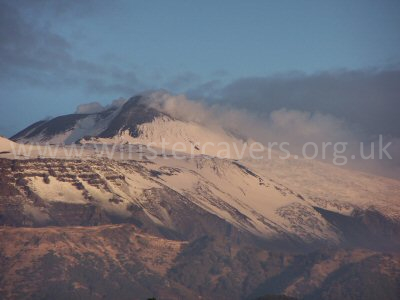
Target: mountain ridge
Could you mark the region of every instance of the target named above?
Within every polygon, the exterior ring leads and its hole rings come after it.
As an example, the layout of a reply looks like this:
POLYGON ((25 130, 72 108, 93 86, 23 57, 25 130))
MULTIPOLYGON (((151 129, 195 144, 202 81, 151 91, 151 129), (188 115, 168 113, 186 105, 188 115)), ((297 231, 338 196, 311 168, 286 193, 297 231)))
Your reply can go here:
POLYGON ((12 136, 10 139, 17 142, 44 142, 70 144, 77 143, 80 139, 84 137, 83 133, 74 136, 73 131, 77 131, 77 129, 86 129, 91 137, 110 138, 119 134, 123 131, 128 130, 133 137, 137 136, 137 126, 141 124, 151 122, 154 118, 167 115, 153 108, 146 104, 147 94, 141 94, 132 97, 126 101, 110 107, 107 107, 100 111, 91 113, 86 112, 82 113, 80 112, 56 117, 49 120, 45 120, 36 122, 12 136), (57 139, 54 137, 58 135, 62 135, 57 139), (88 123, 85 128, 85 124, 81 123, 88 123))

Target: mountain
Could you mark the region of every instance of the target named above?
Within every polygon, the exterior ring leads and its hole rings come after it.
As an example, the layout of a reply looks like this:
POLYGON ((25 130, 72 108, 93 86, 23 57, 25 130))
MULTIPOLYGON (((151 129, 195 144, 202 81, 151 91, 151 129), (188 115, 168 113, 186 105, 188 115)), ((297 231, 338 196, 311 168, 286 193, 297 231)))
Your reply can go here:
POLYGON ((165 96, 165 92, 155 92, 134 96, 120 106, 110 107, 100 112, 88 114, 70 114, 35 123, 11 137, 14 142, 25 143, 72 144, 76 143, 127 144, 151 144, 156 147, 162 147, 162 142, 166 142, 165 148, 169 150, 174 143, 181 143, 186 151, 198 154, 205 154, 214 155, 225 148, 217 145, 222 142, 233 144, 242 145, 244 142, 220 128, 208 128, 194 122, 187 122, 173 118, 164 112, 159 111, 149 105, 150 98, 165 96))
MULTIPOLYGON (((162 299, 253 299, 270 294, 283 294, 297 298, 314 299, 374 299, 396 299, 400 278, 400 181, 340 168, 320 162, 298 159, 280 160, 274 154, 271 159, 257 160, 246 155, 240 159, 234 154, 226 158, 218 157, 221 142, 243 146, 246 141, 223 129, 181 119, 156 108, 149 99, 161 95, 157 93, 134 96, 120 106, 111 106, 99 112, 63 116, 34 124, 12 137, 15 143, 4 151, 0 147, 0 221, 1 259, 0 293, 3 298, 33 298, 144 299, 156 296, 162 299), (178 142, 187 148, 178 157, 159 153, 163 138, 171 151, 173 144, 178 142), (153 143, 157 155, 140 145, 153 143), (215 143, 215 147, 202 147, 208 142, 215 143)), ((1 139, 0 146, 9 145, 9 140, 1 139)))
MULTIPOLYGON (((145 226, 152 232, 159 232, 160 228, 175 238, 196 238, 203 234, 209 234, 221 228, 222 232, 230 227, 252 236, 289 247, 313 248, 317 246, 338 245, 356 245, 382 249, 399 249, 399 206, 396 199, 384 199, 387 195, 374 192, 373 187, 378 186, 389 191, 400 187, 396 181, 382 181, 377 184, 370 179, 361 176, 352 180, 356 186, 367 183, 372 189, 370 196, 360 201, 364 191, 348 188, 355 198, 336 200, 324 198, 322 193, 311 193, 304 188, 304 194, 278 182, 260 170, 250 169, 239 161, 199 156, 188 156, 184 159, 176 159, 159 157, 151 160, 141 159, 138 153, 130 160, 123 160, 94 157, 87 159, 58 159, 40 158, 19 160, 1 159, 2 190, 8 193, 6 201, 12 201, 13 216, 17 218, 8 224, 14 224, 35 226, 48 225, 80 225, 96 223, 102 224, 101 220, 131 222, 145 226), (210 220, 219 223, 217 227, 210 224, 210 220)), ((334 196, 335 188, 342 188, 340 181, 331 189, 334 196)), ((4 221, 11 213, 4 212, 2 216, 4 221)), ((328 184, 321 178, 321 185, 328 184)))
POLYGON ((121 111, 121 107, 111 107, 104 111, 91 114, 87 113, 71 114, 58 117, 45 121, 39 121, 27 127, 15 135, 11 137, 11 140, 22 143, 46 142, 54 144, 60 143, 69 144, 74 143, 86 135, 99 135, 106 131, 109 125, 114 118, 119 115, 121 111))

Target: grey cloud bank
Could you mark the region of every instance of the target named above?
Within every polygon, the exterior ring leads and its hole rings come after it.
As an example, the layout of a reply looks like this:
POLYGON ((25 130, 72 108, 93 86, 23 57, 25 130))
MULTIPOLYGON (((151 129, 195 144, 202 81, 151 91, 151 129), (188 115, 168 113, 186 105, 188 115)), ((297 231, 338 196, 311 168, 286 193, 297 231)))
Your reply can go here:
POLYGON ((80 87, 90 93, 134 93, 145 87, 140 82, 134 72, 106 62, 99 63, 77 56, 73 46, 74 41, 54 32, 49 24, 43 24, 36 18, 31 18, 31 14, 43 13, 49 10, 72 19, 81 17, 82 11, 89 11, 94 2, 83 4, 78 1, 74 4, 67 1, 61 1, 57 4, 50 1, 18 1, 14 3, 9 1, 0 1, 0 66, 2 70, 0 77, 0 83, 13 82, 17 81, 22 85, 30 85, 46 87, 55 86, 63 87, 68 86, 80 87))
POLYGON ((399 116, 400 106, 400 69, 393 68, 384 70, 366 70, 325 72, 309 75, 297 74, 267 77, 243 78, 230 83, 220 91, 220 101, 229 103, 235 106, 262 114, 267 113, 284 108, 296 110, 329 114, 355 125, 360 126, 360 130, 364 130, 371 134, 387 134, 400 137, 400 120, 399 116))

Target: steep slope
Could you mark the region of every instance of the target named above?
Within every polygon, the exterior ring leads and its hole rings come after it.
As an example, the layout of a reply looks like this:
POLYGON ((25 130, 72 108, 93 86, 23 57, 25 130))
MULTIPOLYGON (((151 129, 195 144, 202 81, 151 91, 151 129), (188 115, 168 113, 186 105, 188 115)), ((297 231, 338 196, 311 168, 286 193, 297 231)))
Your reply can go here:
POLYGON ((225 234, 229 232, 262 240, 272 247, 299 248, 312 248, 329 245, 342 245, 363 246, 375 249, 400 249, 400 242, 397 237, 400 232, 400 222, 376 211, 347 204, 346 211, 340 213, 318 207, 315 202, 265 176, 259 175, 235 161, 199 156, 182 160, 160 158, 152 161, 120 161, 104 159, 78 160, 47 159, 19 160, 0 159, 2 200, 1 205, 1 224, 25 226, 63 225, 91 225, 128 222, 134 223, 150 232, 166 237, 190 239, 213 233, 225 234), (364 238, 359 243, 352 237, 358 233, 364 238), (352 210, 358 213, 347 213, 352 210))
MULTIPOLYGON (((34 124, 14 135, 11 139, 16 142, 25 143, 71 144, 75 143, 92 144, 141 144, 164 149, 196 154, 217 155, 221 150, 226 152, 227 148, 234 149, 233 145, 240 149, 244 145, 242 141, 225 132, 222 128, 207 128, 195 122, 186 122, 175 119, 165 113, 158 111, 150 106, 150 98, 155 95, 145 93, 131 98, 119 107, 112 107, 102 112, 91 114, 74 114, 57 117, 48 121, 41 121, 34 124)), ((237 157, 236 153, 227 153, 226 157, 237 157)))
POLYGON ((12 151, 12 147, 15 146, 15 143, 8 139, 4 137, 0 136, 0 153, 6 154, 8 152, 12 151))
POLYGON ((74 143, 83 137, 86 136, 98 135, 106 129, 108 125, 118 112, 120 108, 112 107, 103 112, 92 114, 74 114, 66 115, 54 118, 47 121, 41 121, 34 124, 23 130, 10 138, 14 141, 22 143, 38 143, 61 144, 69 144, 74 143))
POLYGON ((124 130, 113 136, 108 138, 98 137, 87 138, 79 141, 83 144, 129 144, 144 145, 159 153, 183 153, 187 153, 195 155, 204 154, 214 156, 220 156, 234 158, 238 157, 238 153, 232 150, 236 148, 242 149, 244 142, 228 134, 221 129, 210 129, 193 122, 185 122, 173 119, 167 116, 159 116, 148 122, 136 126, 134 132, 130 129, 124 130), (225 151, 229 149, 232 151, 225 151))
POLYGON ((152 108, 148 107, 145 103, 146 95, 139 95, 131 98, 124 104, 114 118, 110 122, 105 130, 98 134, 98 137, 103 138, 111 138, 118 135, 122 132, 128 132, 129 136, 136 137, 138 136, 137 126, 141 124, 150 122, 156 118, 164 115, 163 113, 159 112, 152 108))
POLYGON ((300 193, 315 206, 332 211, 347 215, 352 213, 356 208, 365 209, 370 208, 376 210, 389 217, 395 219, 400 219, 400 182, 397 180, 337 167, 332 165, 314 160, 295 159, 291 158, 286 160, 277 159, 257 160, 246 158, 241 163, 261 174, 270 176, 274 180, 300 193))

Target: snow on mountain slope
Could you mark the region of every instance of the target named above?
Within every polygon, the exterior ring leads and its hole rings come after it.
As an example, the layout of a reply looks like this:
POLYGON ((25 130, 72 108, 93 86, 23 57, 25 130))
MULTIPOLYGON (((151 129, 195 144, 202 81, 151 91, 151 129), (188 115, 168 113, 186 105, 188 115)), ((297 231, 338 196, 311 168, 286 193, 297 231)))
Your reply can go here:
POLYGON ((355 209, 374 209, 379 211, 387 216, 400 221, 400 182, 397 180, 378 176, 370 174, 338 167, 322 162, 314 160, 296 159, 291 158, 286 160, 277 159, 255 160, 247 157, 241 162, 250 168, 261 174, 266 175, 278 182, 302 194, 312 205, 333 211, 348 215, 354 213, 355 209))
MULTIPOLYGON (((286 186, 277 176, 277 172, 267 168, 249 167, 247 162, 201 156, 188 156, 184 159, 175 159, 168 157, 159 157, 153 160, 123 160, 98 158, 66 160, 60 159, 49 159, 21 160, 10 174, 15 180, 17 187, 23 176, 31 194, 36 195, 45 202, 29 201, 24 204, 25 212, 38 223, 52 219, 52 211, 47 212, 42 208, 60 203, 71 205, 93 205, 111 217, 123 220, 139 217, 140 222, 163 227, 169 230, 180 232, 189 226, 186 222, 195 222, 191 225, 194 229, 212 215, 232 225, 239 230, 269 240, 285 239, 310 244, 340 244, 348 238, 343 231, 354 228, 363 230, 360 234, 367 237, 364 226, 357 222, 371 221, 358 218, 357 212, 362 213, 370 208, 369 203, 374 201, 376 209, 389 219, 373 218, 373 230, 387 232, 388 237, 382 236, 389 243, 398 234, 387 226, 400 223, 396 214, 399 210, 398 197, 399 182, 387 182, 383 179, 378 183, 383 188, 391 188, 392 192, 381 195, 374 188, 373 177, 368 181, 367 177, 359 181, 353 177, 354 187, 347 192, 353 196, 341 197, 340 191, 343 187, 342 183, 335 183, 332 179, 321 177, 324 194, 318 188, 313 191, 314 181, 317 177, 306 163, 302 168, 304 172, 303 180, 290 180, 286 186), (315 207, 348 217, 344 228, 315 207), (371 194, 361 202, 357 198, 363 197, 363 191, 356 191, 360 183, 371 187, 371 194), (386 201, 390 194, 393 200, 386 201)), ((2 176, 8 176, 3 166, 2 176)), ((290 178, 290 173, 284 173, 290 178)))
POLYGON ((170 187, 189 198, 195 203, 210 212, 219 216, 237 226, 258 235, 266 237, 275 237, 281 233, 288 233, 297 236, 303 240, 325 240, 337 243, 338 236, 327 222, 308 204, 302 198, 299 194, 277 183, 272 182, 266 177, 261 177, 235 161, 204 157, 199 157, 179 161, 160 158, 158 162, 160 169, 160 177, 170 187), (291 219, 284 214, 288 207, 296 207, 298 212, 296 218, 291 219), (172 171, 164 174, 165 170, 172 171))
POLYGON ((84 197, 80 191, 72 186, 70 183, 56 180, 50 177, 47 179, 52 180, 52 184, 50 185, 45 182, 42 177, 34 177, 30 179, 30 186, 32 187, 32 191, 38 194, 43 200, 50 201, 62 202, 75 203, 84 203, 86 202, 84 197))
POLYGON ((116 107, 112 107, 102 112, 90 114, 73 114, 57 117, 47 121, 41 121, 34 124, 23 130, 10 138, 16 142, 25 143, 37 143, 60 144, 71 144, 76 142, 86 136, 93 136, 98 135, 105 130, 113 119, 119 112, 121 108, 116 107))
MULTIPOLYGON (((190 218, 197 211, 202 211, 203 218, 210 214, 220 218, 242 231, 264 238, 270 239, 291 238, 305 243, 322 242, 333 244, 339 243, 340 236, 330 224, 299 195, 283 186, 258 175, 236 162, 229 160, 201 157, 180 160, 160 158, 152 162, 122 161, 100 159, 84 160, 33 160, 21 161, 21 170, 31 194, 35 195, 50 205, 57 203, 89 205, 94 205, 111 216, 128 219, 134 211, 141 211, 153 223, 171 230, 183 230, 176 227, 184 216, 177 214, 183 204, 185 218, 190 218), (296 215, 287 215, 287 209, 296 207, 296 215)), ((41 212, 31 216, 39 221, 51 219, 51 211, 46 214, 42 207, 41 212)), ((28 202, 24 204, 26 213, 30 214, 37 211, 35 204, 28 202)))
MULTIPOLYGON (((248 157, 238 161, 199 155, 192 157, 188 154, 182 159, 175 159, 168 156, 154 158, 149 161, 141 155, 139 146, 122 145, 111 158, 121 162, 133 160, 141 163, 150 172, 161 173, 150 180, 143 173, 121 171, 119 166, 114 170, 125 175, 126 187, 122 191, 118 186, 116 191, 90 190, 107 209, 117 209, 121 214, 126 213, 126 207, 122 209, 108 203, 114 194, 124 195, 121 199, 140 198, 144 191, 157 187, 156 181, 191 199, 193 203, 241 228, 248 230, 255 234, 268 236, 276 232, 291 232, 290 226, 300 235, 324 238, 335 236, 332 229, 313 207, 317 207, 346 216, 351 216, 365 210, 375 210, 396 221, 400 222, 400 183, 396 180, 348 170, 311 160, 295 159, 282 160, 273 158, 268 160, 253 160, 248 157), (298 226, 299 219, 302 225, 298 226)), ((72 158, 65 154, 76 153, 74 159, 95 161, 109 155, 96 153, 96 145, 88 144, 74 150, 67 146, 59 147, 57 158, 72 158)), ((46 157, 44 147, 35 145, 31 153, 31 158, 46 157)), ((38 193, 47 199, 46 195, 40 193, 40 189, 47 189, 51 186, 41 184, 38 193)), ((157 223, 164 222, 149 214, 157 223)), ((53 151, 46 148, 48 154, 53 151)), ((55 186, 55 191, 61 188, 55 186)), ((18 158, 30 158, 22 156, 18 158)), ((5 157, 3 153, 0 157, 5 157)), ((92 189, 89 185, 87 189, 92 189)))
POLYGON ((193 122, 183 122, 179 120, 175 120, 167 116, 155 117, 151 122, 141 124, 137 126, 136 134, 134 137, 129 130, 122 131, 117 135, 110 138, 99 138, 95 137, 90 139, 81 140, 81 143, 108 144, 131 144, 146 145, 156 151, 168 150, 178 152, 191 153, 196 155, 203 154, 214 156, 221 156, 234 158, 238 156, 236 152, 232 150, 236 146, 239 151, 243 148, 244 142, 228 134, 221 129, 212 130, 193 122), (227 152, 226 148, 231 150, 227 152))
POLYGON ((8 139, 4 137, 0 136, 0 152, 7 152, 11 151, 13 145, 15 145, 15 143, 8 139))

